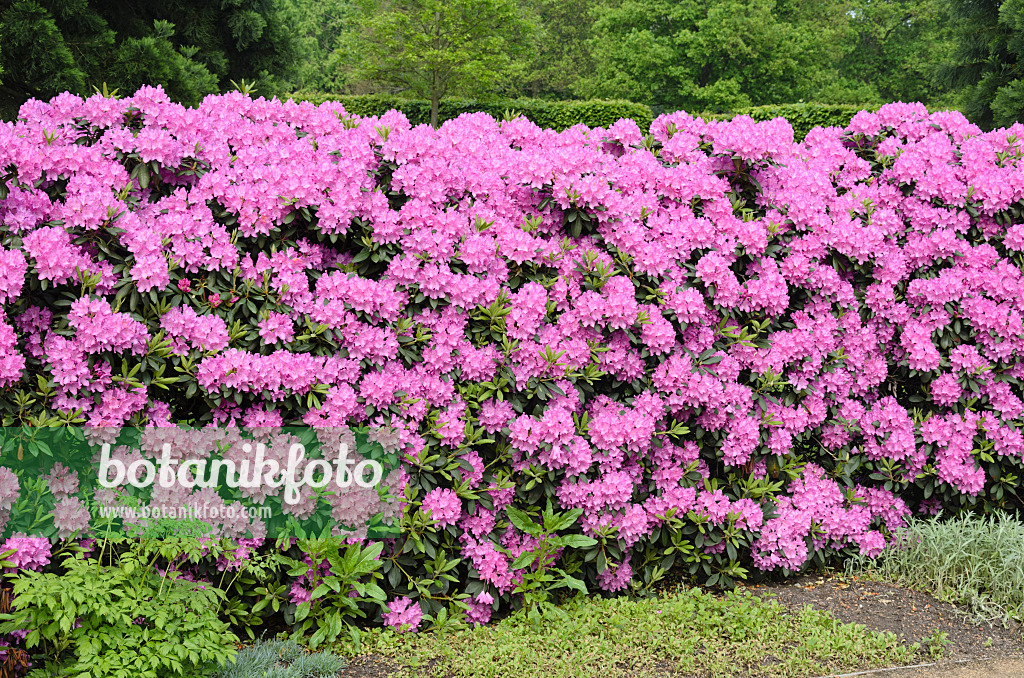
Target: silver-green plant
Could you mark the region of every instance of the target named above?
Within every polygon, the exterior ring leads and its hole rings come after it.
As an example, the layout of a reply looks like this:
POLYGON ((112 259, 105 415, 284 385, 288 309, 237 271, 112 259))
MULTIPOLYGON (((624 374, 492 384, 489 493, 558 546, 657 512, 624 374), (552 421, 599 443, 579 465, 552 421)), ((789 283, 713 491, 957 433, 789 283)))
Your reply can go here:
POLYGON ((347 664, 346 660, 329 652, 310 653, 294 641, 269 640, 256 642, 253 646, 240 650, 236 657, 235 662, 221 669, 213 678, 334 678, 347 664))
POLYGON ((996 513, 987 516, 966 514, 953 518, 944 518, 940 515, 930 519, 911 520, 908 526, 897 532, 895 543, 874 559, 860 557, 848 560, 847 568, 850 573, 871 572, 888 581, 931 593, 939 599, 966 607, 974 621, 1006 624, 1012 619, 1024 622, 1024 532, 1024 523, 1016 516, 996 513))

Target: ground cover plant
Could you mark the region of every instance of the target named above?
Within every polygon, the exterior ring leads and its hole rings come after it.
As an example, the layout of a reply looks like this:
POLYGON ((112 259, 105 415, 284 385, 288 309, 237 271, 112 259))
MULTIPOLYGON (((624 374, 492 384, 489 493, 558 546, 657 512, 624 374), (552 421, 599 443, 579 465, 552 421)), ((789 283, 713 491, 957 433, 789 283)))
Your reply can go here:
POLYGON ((239 651, 233 663, 214 674, 216 678, 334 678, 348 664, 345 659, 329 652, 310 653, 304 648, 293 641, 283 641, 271 640, 258 642, 239 651))
MULTIPOLYGON (((930 113, 920 104, 892 104, 856 114, 846 128, 814 129, 798 144, 786 120, 704 121, 681 112, 658 117, 646 131, 627 119, 600 129, 543 130, 525 119, 469 114, 435 128, 411 126, 401 112, 360 119, 338 105, 268 101, 234 93, 183 109, 153 87, 126 98, 65 96, 24 105, 19 122, 0 125, 0 389, 4 427, 27 427, 25 450, 59 462, 57 451, 32 446, 31 429, 80 425, 97 444, 111 427, 148 427, 140 450, 114 449, 124 462, 156 456, 157 443, 185 422, 238 456, 232 428, 264 429, 270 455, 283 462, 292 438, 275 427, 304 425, 324 440, 354 439, 354 429, 389 430, 375 441, 404 460, 393 481, 400 534, 331 551, 314 540, 276 543, 258 518, 212 522, 213 538, 243 540, 239 556, 209 558, 197 576, 219 577, 248 557, 278 562, 227 595, 236 625, 248 628, 272 616, 322 638, 344 637, 347 625, 370 622, 410 631, 463 618, 477 624, 529 602, 543 616, 549 588, 611 593, 647 589, 672 568, 713 587, 855 554, 876 555, 913 513, 1020 508, 1023 347, 1021 126, 983 134, 958 113, 930 113), (343 613, 328 612, 323 597, 353 598, 343 613)), ((53 495, 53 509, 30 536, 87 537, 98 500, 80 495, 64 467, 38 478, 0 469, 0 509, 10 510, 29 492, 53 495)), ((347 527, 367 522, 370 499, 305 491, 295 505, 284 501, 282 488, 265 487, 245 499, 300 518, 321 509, 347 527)), ((21 569, 52 568, 49 543, 9 542, 21 569)), ((211 487, 151 497, 153 504, 226 505, 211 487)))
MULTIPOLYGON (((439 633, 400 635, 388 630, 368 636, 363 651, 390 663, 391 676, 450 676, 484 678, 554 678, 686 675, 781 677, 825 675, 874 667, 912 664, 922 653, 921 647, 902 643, 894 634, 873 632, 858 624, 842 624, 824 613, 808 608, 789 614, 778 602, 751 594, 731 592, 721 597, 695 589, 666 592, 663 597, 632 600, 623 597, 608 599, 579 596, 564 606, 565 616, 556 622, 537 626, 520 613, 492 625, 439 633)), ((367 663, 358 657, 353 658, 353 671, 367 663)))

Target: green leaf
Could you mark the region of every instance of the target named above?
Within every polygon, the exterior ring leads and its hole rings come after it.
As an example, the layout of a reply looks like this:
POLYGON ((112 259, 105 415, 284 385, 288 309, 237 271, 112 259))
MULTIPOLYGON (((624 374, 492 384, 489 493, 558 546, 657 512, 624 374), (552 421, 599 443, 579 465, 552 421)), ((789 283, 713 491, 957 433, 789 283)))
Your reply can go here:
POLYGON ((530 535, 535 536, 540 533, 541 527, 531 520, 528 514, 517 508, 510 506, 506 510, 509 519, 516 528, 530 535))
POLYGON ((583 535, 565 535, 567 536, 558 537, 557 540, 562 546, 569 548, 587 548, 595 545, 599 542, 593 538, 583 535))

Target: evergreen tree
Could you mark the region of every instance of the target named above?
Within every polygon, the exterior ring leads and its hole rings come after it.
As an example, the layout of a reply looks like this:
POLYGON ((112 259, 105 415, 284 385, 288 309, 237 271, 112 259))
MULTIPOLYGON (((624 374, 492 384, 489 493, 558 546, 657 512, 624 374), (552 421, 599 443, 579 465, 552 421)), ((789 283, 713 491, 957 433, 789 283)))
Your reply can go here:
POLYGON ((292 69, 294 52, 290 32, 283 24, 275 0, 226 0, 214 3, 201 0, 176 0, 142 3, 119 0, 14 0, 0 3, 0 80, 0 104, 6 117, 30 97, 46 99, 64 91, 87 95, 104 83, 127 94, 144 84, 164 86, 171 97, 186 104, 196 104, 204 96, 227 87, 233 81, 262 79, 272 86, 273 78, 292 69))
POLYGON ((955 88, 964 88, 963 109, 966 115, 985 129, 1010 125, 1024 118, 1024 0, 950 0, 950 9, 956 20, 955 30, 956 48, 950 61, 940 72, 944 83, 955 88))
POLYGON ((282 19, 294 32, 298 55, 296 72, 290 83, 293 89, 341 93, 358 88, 358 83, 353 80, 350 68, 340 59, 334 56, 340 37, 355 27, 360 12, 355 0, 283 0, 282 19))

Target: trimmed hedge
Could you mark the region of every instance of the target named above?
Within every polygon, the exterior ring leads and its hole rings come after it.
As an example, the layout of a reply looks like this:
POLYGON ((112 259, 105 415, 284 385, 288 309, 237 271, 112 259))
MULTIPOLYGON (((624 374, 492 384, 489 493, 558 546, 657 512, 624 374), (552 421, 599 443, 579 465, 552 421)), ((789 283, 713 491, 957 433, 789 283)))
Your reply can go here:
MULTIPOLYGON (((622 100, 550 101, 524 98, 499 100, 491 102, 455 99, 441 100, 439 111, 439 122, 456 118, 465 113, 484 112, 499 120, 505 116, 506 111, 516 111, 540 127, 562 130, 581 124, 591 127, 608 127, 623 118, 633 119, 644 131, 650 126, 654 116, 647 105, 622 100)), ((403 112, 412 125, 430 124, 430 101, 408 99, 387 95, 335 95, 319 92, 298 92, 284 96, 298 101, 309 101, 318 105, 325 101, 334 100, 341 102, 347 112, 360 116, 380 116, 392 109, 403 112)))
MULTIPOLYGON (((648 130, 654 117, 651 108, 644 104, 621 100, 554 101, 523 98, 492 101, 448 99, 442 101, 439 110, 439 122, 453 119, 465 113, 484 112, 497 119, 505 117, 507 111, 515 111, 541 127, 563 130, 577 124, 606 128, 621 118, 633 119, 644 133, 648 130)), ((814 127, 845 127, 859 110, 877 110, 877 105, 856 106, 819 103, 796 103, 747 107, 728 114, 704 113, 698 114, 706 120, 727 120, 739 115, 746 115, 759 122, 781 117, 787 119, 793 128, 795 139, 799 141, 814 127)), ((336 95, 320 92, 297 92, 284 96, 297 101, 308 101, 317 105, 330 100, 339 101, 348 112, 360 116, 380 116, 389 110, 402 111, 412 125, 428 124, 430 119, 430 102, 426 100, 408 99, 390 95, 336 95)))
POLYGON ((786 119, 794 129, 794 139, 802 140, 810 130, 816 127, 847 127, 855 114, 862 110, 877 111, 878 105, 842 105, 819 103, 796 103, 794 104, 770 105, 751 107, 738 110, 735 115, 746 115, 759 122, 781 117, 786 119))
POLYGON ((816 127, 846 127, 856 113, 862 110, 876 111, 879 105, 844 105, 813 102, 809 103, 775 104, 743 108, 727 114, 705 113, 698 114, 706 120, 729 120, 740 115, 746 115, 759 123, 781 117, 786 119, 793 128, 795 141, 802 141, 810 130, 816 127))

